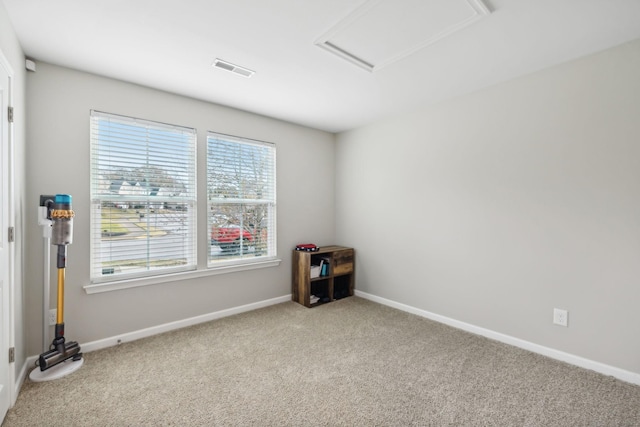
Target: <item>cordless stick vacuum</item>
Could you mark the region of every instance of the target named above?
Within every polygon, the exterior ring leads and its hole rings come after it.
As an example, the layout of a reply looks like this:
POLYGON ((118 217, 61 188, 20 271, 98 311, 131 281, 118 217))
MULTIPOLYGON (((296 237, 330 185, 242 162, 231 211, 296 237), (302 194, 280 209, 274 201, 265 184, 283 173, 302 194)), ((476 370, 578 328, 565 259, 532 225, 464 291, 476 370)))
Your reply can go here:
POLYGON ((55 336, 48 350, 40 355, 38 360, 39 372, 35 368, 29 376, 33 381, 42 381, 56 379, 73 372, 81 366, 83 361, 79 343, 72 341, 66 342, 64 335, 64 293, 67 246, 72 243, 73 223, 74 212, 71 208, 71 195, 57 194, 47 208, 47 216, 51 218, 52 226, 51 244, 57 247, 57 311, 55 329, 55 336))

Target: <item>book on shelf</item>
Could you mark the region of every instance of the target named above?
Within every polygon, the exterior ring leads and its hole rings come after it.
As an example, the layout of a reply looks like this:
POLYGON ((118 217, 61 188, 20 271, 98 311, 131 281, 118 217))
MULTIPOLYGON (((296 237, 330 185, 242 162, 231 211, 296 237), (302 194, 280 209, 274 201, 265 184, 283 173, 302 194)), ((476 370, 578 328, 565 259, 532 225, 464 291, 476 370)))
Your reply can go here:
POLYGON ((330 258, 326 257, 323 257, 321 261, 321 270, 320 275, 323 276, 328 276, 329 274, 329 272, 330 258))
MULTIPOLYGON (((320 277, 321 275, 325 275, 327 274, 322 274, 323 266, 326 266, 325 262, 326 262, 324 258, 323 257, 320 261, 319 265, 312 264, 310 268, 310 277, 311 279, 320 277)), ((326 271, 326 267, 324 267, 325 269, 326 271)))

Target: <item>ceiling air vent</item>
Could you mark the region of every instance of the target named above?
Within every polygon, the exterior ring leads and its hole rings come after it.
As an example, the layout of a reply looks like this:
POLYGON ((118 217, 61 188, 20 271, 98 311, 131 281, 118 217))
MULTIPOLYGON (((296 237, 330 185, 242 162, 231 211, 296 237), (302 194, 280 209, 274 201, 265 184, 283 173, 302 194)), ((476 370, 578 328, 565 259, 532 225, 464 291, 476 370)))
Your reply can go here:
POLYGON ((247 78, 251 77, 255 72, 251 70, 228 62, 220 59, 216 58, 212 65, 213 66, 224 70, 229 71, 247 78))

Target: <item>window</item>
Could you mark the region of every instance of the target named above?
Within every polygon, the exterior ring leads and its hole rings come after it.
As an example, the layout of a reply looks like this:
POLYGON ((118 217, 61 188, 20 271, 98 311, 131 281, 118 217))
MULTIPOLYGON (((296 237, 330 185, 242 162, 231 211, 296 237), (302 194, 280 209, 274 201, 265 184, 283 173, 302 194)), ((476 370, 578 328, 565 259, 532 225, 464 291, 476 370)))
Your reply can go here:
POLYGON ((95 282, 147 276, 196 269, 196 133, 194 129, 92 111, 90 122, 91 160, 91 278, 95 282))
POLYGON ((275 148, 274 144, 209 132, 207 140, 207 183, 209 248, 208 267, 255 262, 260 259, 272 258, 276 256, 276 195, 275 172, 275 148))

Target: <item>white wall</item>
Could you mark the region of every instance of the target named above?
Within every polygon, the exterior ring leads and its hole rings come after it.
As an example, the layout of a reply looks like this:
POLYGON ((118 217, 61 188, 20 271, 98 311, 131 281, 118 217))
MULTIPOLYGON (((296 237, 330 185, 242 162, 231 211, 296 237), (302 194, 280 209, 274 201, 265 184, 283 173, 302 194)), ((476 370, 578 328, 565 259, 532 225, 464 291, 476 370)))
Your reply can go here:
MULTIPOLYGON (((240 111, 44 63, 37 62, 37 72, 28 74, 27 95, 29 124, 27 165, 28 177, 26 218, 28 233, 29 268, 27 278, 30 288, 26 296, 29 355, 41 353, 42 250, 43 240, 37 222, 37 203, 40 194, 68 193, 72 195, 75 213, 73 244, 68 247, 65 308, 66 338, 84 343, 285 295, 291 294, 291 251, 296 243, 311 241, 321 244, 333 243, 335 238, 334 205, 334 135, 240 111), (89 113, 92 109, 196 128, 198 133, 198 175, 201 191, 205 188, 205 139, 208 130, 272 142, 277 145, 278 253, 283 262, 277 267, 153 285, 124 290, 89 295, 81 288, 89 283, 89 113)), ((208 251, 206 220, 201 220, 197 231, 203 237, 198 246, 200 251, 208 251)), ((203 219, 206 214, 205 197, 200 197, 199 213, 203 219)), ((50 304, 55 307, 55 296, 50 304)))
MULTIPOLYGON (((16 350, 15 377, 17 378, 27 356, 25 345, 25 332, 23 328, 25 314, 24 309, 24 284, 25 244, 24 246, 25 233, 23 217, 25 200, 25 131, 26 127, 25 94, 26 81, 25 58, 12 26, 10 22, 4 5, 0 1, 0 51, 9 63, 13 73, 13 88, 12 98, 14 110, 14 121, 13 128, 14 138, 13 145, 14 151, 13 156, 14 166, 13 175, 14 197, 12 201, 15 216, 12 220, 16 230, 15 257, 13 264, 14 280, 13 288, 15 329, 14 343, 16 350)), ((2 114, 7 114, 3 110, 2 114)))
POLYGON ((438 105, 338 135, 336 176, 337 241, 357 249, 357 289, 373 295, 635 373, 640 373, 640 77, 640 40, 438 105), (569 310, 569 328, 552 325, 553 307, 569 310))

